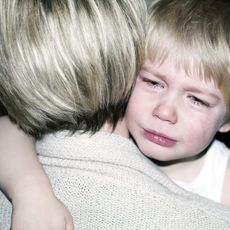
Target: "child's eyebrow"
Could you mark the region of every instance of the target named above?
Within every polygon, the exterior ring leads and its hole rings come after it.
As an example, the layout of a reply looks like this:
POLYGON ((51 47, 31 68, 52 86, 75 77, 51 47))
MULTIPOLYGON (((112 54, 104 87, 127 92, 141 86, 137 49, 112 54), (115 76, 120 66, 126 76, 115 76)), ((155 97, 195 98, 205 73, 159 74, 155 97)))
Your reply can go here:
MULTIPOLYGON (((220 101, 221 99, 221 95, 217 93, 213 93, 213 92, 207 89, 194 86, 190 86, 186 87, 186 90, 192 92, 202 94, 205 92, 205 93, 207 96, 215 98, 215 100, 220 101)), ((143 71, 153 75, 158 78, 164 81, 165 80, 169 78, 170 77, 165 74, 161 73, 158 71, 153 68, 155 67, 150 66, 146 64, 147 65, 143 65, 141 71, 143 71)))
POLYGON ((142 71, 147 72, 163 80, 168 78, 167 77, 167 76, 157 71, 152 67, 145 65, 144 64, 140 72, 142 71))
POLYGON ((191 86, 186 89, 189 90, 191 92, 202 94, 205 92, 205 93, 207 96, 215 98, 217 100, 221 100, 221 96, 208 90, 204 88, 201 88, 197 87, 199 88, 191 86))
POLYGON ((154 70, 153 69, 152 74, 155 74, 153 75, 163 80, 167 79, 167 75, 165 75, 154 70))

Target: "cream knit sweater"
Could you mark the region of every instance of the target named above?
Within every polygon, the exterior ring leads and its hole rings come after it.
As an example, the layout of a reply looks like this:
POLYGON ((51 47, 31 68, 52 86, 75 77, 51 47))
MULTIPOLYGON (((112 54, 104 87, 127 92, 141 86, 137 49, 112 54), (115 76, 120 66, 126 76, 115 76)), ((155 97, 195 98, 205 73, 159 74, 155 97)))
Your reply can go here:
MULTIPOLYGON (((66 205, 69 209, 73 217, 75 225, 75 229, 86 230, 190 230, 225 230, 230 229, 230 209, 187 192, 173 184, 153 163, 143 156, 131 141, 118 135, 100 132, 92 136, 85 134, 75 134, 71 136, 64 132, 60 132, 53 135, 48 135, 41 141, 37 143, 37 150, 39 154, 40 160, 49 176, 56 194, 66 205)), ((8 230, 10 226, 10 222, 11 206, 7 199, 0 193, 0 230, 8 230)))

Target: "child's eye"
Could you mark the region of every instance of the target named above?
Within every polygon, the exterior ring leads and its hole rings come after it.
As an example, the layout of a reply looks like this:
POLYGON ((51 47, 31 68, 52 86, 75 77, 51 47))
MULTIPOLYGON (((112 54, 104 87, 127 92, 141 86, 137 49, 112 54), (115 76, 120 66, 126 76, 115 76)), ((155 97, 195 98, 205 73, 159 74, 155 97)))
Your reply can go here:
POLYGON ((160 82, 147 78, 143 78, 144 83, 145 82, 152 87, 156 88, 161 87, 159 88, 164 88, 164 85, 160 82))
POLYGON ((191 98, 192 103, 198 106, 202 106, 209 107, 210 106, 208 102, 205 101, 200 99, 197 97, 193 96, 189 96, 190 100, 191 98))

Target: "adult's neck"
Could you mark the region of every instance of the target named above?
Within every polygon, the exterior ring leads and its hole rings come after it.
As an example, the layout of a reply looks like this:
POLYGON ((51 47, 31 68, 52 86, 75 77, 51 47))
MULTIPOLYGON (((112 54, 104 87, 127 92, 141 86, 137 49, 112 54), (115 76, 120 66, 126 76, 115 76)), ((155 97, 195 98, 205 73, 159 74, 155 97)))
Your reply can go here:
POLYGON ((129 137, 129 133, 125 122, 125 119, 119 121, 118 122, 115 128, 113 129, 112 125, 108 123, 105 123, 101 129, 100 131, 108 132, 112 132, 116 134, 121 135, 123 137, 127 138, 129 137))

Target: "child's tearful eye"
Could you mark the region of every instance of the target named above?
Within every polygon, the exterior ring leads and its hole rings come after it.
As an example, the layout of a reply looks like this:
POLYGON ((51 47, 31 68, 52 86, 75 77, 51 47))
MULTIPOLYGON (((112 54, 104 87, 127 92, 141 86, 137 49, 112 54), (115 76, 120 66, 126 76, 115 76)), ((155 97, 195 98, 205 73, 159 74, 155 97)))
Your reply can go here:
POLYGON ((142 81, 146 83, 147 83, 147 85, 153 88, 164 88, 164 87, 163 83, 159 82, 159 81, 144 77, 142 77, 142 81))
POLYGON ((209 107, 210 106, 209 103, 195 96, 189 96, 189 98, 194 105, 199 106, 209 107))

